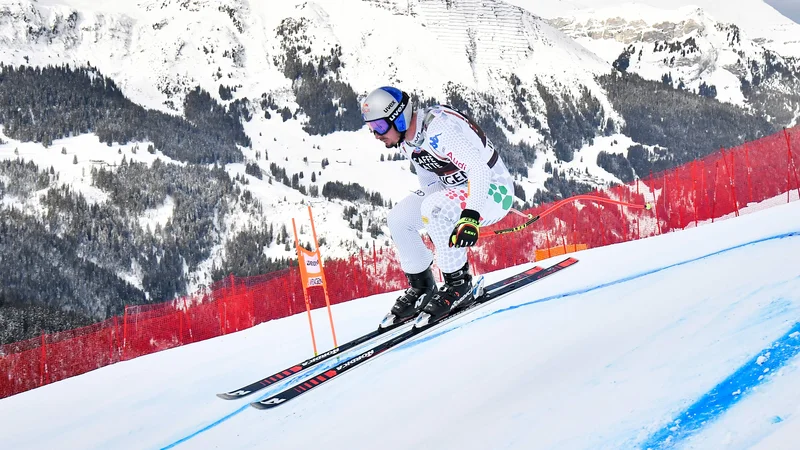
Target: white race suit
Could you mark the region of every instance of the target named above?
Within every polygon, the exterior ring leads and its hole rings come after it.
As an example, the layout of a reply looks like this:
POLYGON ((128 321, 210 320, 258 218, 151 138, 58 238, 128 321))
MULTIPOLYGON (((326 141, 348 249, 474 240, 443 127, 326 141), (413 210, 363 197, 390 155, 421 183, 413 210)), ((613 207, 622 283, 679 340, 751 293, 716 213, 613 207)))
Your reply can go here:
POLYGON ((463 209, 470 209, 480 213, 482 226, 496 223, 508 213, 513 203, 513 179, 492 143, 472 120, 453 109, 445 106, 436 106, 417 111, 415 135, 400 145, 401 149, 415 167, 421 188, 400 201, 389 213, 388 224, 392 238, 399 253, 402 269, 411 275, 425 271, 433 260, 433 253, 424 245, 420 232, 424 227, 435 246, 438 266, 445 274, 456 271, 466 263, 466 248, 448 247, 448 240, 463 209))

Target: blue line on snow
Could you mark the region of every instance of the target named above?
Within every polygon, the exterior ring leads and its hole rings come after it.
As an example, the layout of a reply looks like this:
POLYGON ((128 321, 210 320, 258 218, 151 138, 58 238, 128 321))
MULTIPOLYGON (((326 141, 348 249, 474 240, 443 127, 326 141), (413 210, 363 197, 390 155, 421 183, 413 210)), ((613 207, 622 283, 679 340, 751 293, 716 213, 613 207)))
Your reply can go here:
MULTIPOLYGON (((398 346, 397 349, 410 348, 431 340, 474 322, 480 321, 492 316, 535 304, 583 294, 640 278, 676 267, 692 263, 741 248, 769 241, 800 236, 800 231, 796 231, 752 241, 689 260, 677 263, 610 282, 562 294, 555 295, 495 311, 489 314, 438 332, 398 346)), ((162 448, 161 450, 171 449, 225 422, 249 408, 249 403, 214 422, 162 448)), ((273 393, 269 391, 261 395, 260 399, 266 398, 273 393)))
POLYGON ((232 418, 245 410, 249 408, 249 402, 235 411, 227 415, 212 423, 197 431, 160 449, 163 450, 171 449, 182 443, 187 441, 215 427, 232 418))
POLYGON ((671 448, 678 443, 691 436, 730 408, 768 379, 774 372, 800 353, 800 321, 785 334, 723 381, 716 386, 659 430, 650 436, 642 445, 641 449, 658 450, 671 448))
POLYGON ((641 278, 673 268, 689 264, 745 247, 770 241, 800 236, 800 231, 797 231, 769 237, 742 244, 692 259, 633 275, 613 281, 565 293, 558 294, 524 303, 497 310, 489 314, 478 317, 470 321, 455 325, 419 339, 399 345, 396 349, 402 349, 414 347, 460 328, 466 325, 483 320, 493 316, 536 304, 584 294, 641 278))

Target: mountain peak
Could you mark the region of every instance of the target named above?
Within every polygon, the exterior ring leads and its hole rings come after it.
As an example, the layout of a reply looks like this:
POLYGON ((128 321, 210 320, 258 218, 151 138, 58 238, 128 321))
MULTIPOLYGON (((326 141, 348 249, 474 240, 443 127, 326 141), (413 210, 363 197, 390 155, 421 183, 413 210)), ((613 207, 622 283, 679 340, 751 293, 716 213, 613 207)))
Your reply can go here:
POLYGON ((611 14, 629 19, 653 20, 652 13, 655 9, 671 16, 668 20, 675 22, 674 15, 665 11, 670 9, 676 14, 694 14, 707 16, 716 21, 735 24, 754 39, 759 39, 769 48, 783 55, 800 57, 800 25, 785 16, 761 0, 674 0, 667 8, 662 0, 555 0, 507 0, 511 3, 547 18, 570 17, 587 10, 602 14, 611 14))

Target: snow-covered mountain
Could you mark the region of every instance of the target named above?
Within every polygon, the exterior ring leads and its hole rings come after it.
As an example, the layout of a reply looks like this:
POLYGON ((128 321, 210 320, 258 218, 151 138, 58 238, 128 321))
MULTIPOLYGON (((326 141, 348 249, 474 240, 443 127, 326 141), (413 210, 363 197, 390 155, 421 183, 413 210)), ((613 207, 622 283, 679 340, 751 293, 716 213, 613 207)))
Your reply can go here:
POLYGON ((481 90, 503 92, 496 82, 513 68, 520 78, 557 76, 564 85, 592 83, 592 76, 609 70, 602 60, 551 27, 540 18, 502 2, 387 1, 320 0, 316 2, 287 1, 269 5, 243 0, 203 1, 148 1, 124 8, 67 0, 55 2, 7 1, 2 5, 0 55, 5 63, 34 65, 90 63, 115 80, 132 100, 147 107, 177 111, 184 92, 198 85, 212 93, 222 84, 237 86, 236 97, 259 98, 261 94, 291 89, 291 82, 273 61, 285 52, 280 25, 297 22, 303 28, 295 34, 299 42, 308 43, 309 55, 325 55, 338 45, 343 48, 341 75, 360 93, 391 81, 431 96, 442 96, 447 82, 481 90))
MULTIPOLYGON (((492 99, 491 108, 510 122, 504 131, 512 142, 542 143, 543 134, 525 122, 547 123, 543 101, 537 93, 537 83, 557 95, 580 95, 584 87, 601 101, 606 115, 620 122, 594 77, 612 70, 606 62, 535 15, 502 2, 396 1, 321 0, 316 2, 294 1, 268 4, 243 0, 146 1, 135 4, 73 0, 4 1, 0 5, 0 59, 4 64, 38 66, 68 64, 93 67, 114 80, 128 98, 148 108, 181 115, 184 95, 199 85, 225 105, 237 99, 249 99, 255 118, 244 126, 254 145, 243 149, 247 161, 259 163, 264 171, 274 161, 289 173, 319 170, 324 159, 331 161, 337 170, 320 171, 319 184, 335 180, 359 184, 397 201, 415 187, 415 177, 408 172, 408 162, 379 162, 384 150, 365 132, 341 132, 323 136, 310 135, 301 128, 311 120, 300 111, 296 120, 282 121, 277 113, 267 120, 260 102, 268 96, 276 109, 299 110, 291 79, 285 75, 287 50, 299 46, 301 61, 316 62, 341 48, 341 64, 335 76, 348 82, 359 96, 378 86, 393 83, 426 98, 445 98, 453 88, 479 102, 492 99), (529 117, 521 119, 511 99, 514 91, 531 92, 524 101, 529 117), (221 85, 232 89, 232 99, 223 101, 219 94, 221 85), (268 153, 269 160, 257 161, 256 152, 268 153)), ((306 195, 253 179, 251 190, 268 208, 275 223, 301 214, 306 195)), ((529 175, 525 189, 531 196, 544 179, 543 158, 529 175)), ((331 245, 331 253, 340 257, 354 249, 350 246, 331 245)), ((337 244, 356 239, 355 235, 339 229, 337 244)), ((7 138, 6 155, 23 144, 7 138)), ((234 174, 244 174, 244 165, 232 164, 228 169, 234 174)), ((116 154, 106 154, 109 164, 122 158, 116 154)), ((333 206, 332 217, 341 216, 341 207, 333 206)), ((73 148, 68 139, 53 144, 73 148)), ((308 176, 300 183, 310 185, 308 176)))
MULTIPOLYGON (((716 87, 720 99, 759 111, 770 103, 762 97, 784 101, 793 88, 794 62, 778 53, 778 31, 759 44, 697 9, 672 12, 671 25, 660 26, 654 19, 637 17, 644 9, 623 8, 621 21, 612 13, 581 18, 582 3, 515 0, 519 7, 499 0, 337 0, 262 2, 243 0, 145 0, 138 2, 101 2, 90 0, 0 0, 0 60, 6 65, 91 67, 113 80, 127 98, 144 107, 182 117, 187 94, 201 87, 223 106, 240 105, 250 113, 243 127, 252 145, 240 148, 244 161, 227 164, 225 171, 248 182, 241 187, 262 204, 265 212, 230 214, 219 223, 219 243, 206 263, 190 269, 193 288, 208 281, 209 268, 225 256, 224 242, 251 225, 289 225, 293 217, 305 221, 306 205, 313 204, 325 256, 345 256, 369 243, 388 244, 384 207, 355 205, 367 219, 353 230, 355 219, 346 217, 350 202, 330 201, 303 193, 328 182, 356 183, 395 202, 417 187, 407 161, 397 161, 365 129, 350 125, 334 131, 324 119, 359 120, 356 99, 380 85, 395 84, 426 100, 461 102, 490 123, 517 175, 520 191, 529 201, 555 171, 594 187, 622 180, 596 164, 599 152, 622 153, 637 142, 621 133, 625 120, 612 103, 599 78, 614 72, 613 63, 631 46, 630 70, 658 80, 671 70, 674 86, 682 79, 689 89, 703 82, 716 87), (788 77, 766 85, 769 89, 749 97, 735 88, 736 70, 752 83, 759 70, 774 70, 775 65, 754 69, 752 63, 771 59, 790 69, 788 77), (621 27, 623 37, 648 28, 662 30, 661 45, 645 40, 607 39, 599 28, 621 27), (298 178, 294 187, 274 182, 272 166, 298 178), (663 60, 678 40, 680 58, 663 60), (262 179, 251 175, 253 165, 267 176, 262 179), (321 104, 331 110, 326 116, 314 109, 321 104)), ((119 165, 123 157, 152 164, 156 157, 146 152, 134 153, 135 143, 102 143, 91 135, 56 139, 51 147, 65 149, 55 156, 38 143, 23 142, 0 134, 0 159, 22 158, 63 174, 57 181, 101 204, 108 196, 90 183, 92 167, 119 165)), ((40 190, 25 198, 3 198, 3 204, 41 215, 40 190)), ((139 222, 167 224, 173 207, 168 198, 162 206, 149 209, 139 222)), ((273 244, 264 252, 271 257, 291 256, 292 249, 273 244)), ((300 225, 301 242, 311 240, 310 227, 300 225)), ((787 124, 786 111, 777 107, 776 123, 787 124)), ((167 163, 182 164, 156 149, 154 154, 167 163)), ((134 266, 125 276, 138 285, 134 266)), ((770 15, 774 27, 786 25, 770 15)))
MULTIPOLYGON (((427 98, 445 98, 448 87, 455 86, 493 100, 491 107, 510 122, 508 136, 514 142, 524 139, 533 146, 542 140, 542 133, 515 117, 515 107, 509 100, 515 90, 528 89, 531 118, 547 125, 544 108, 535 83, 541 84, 558 96, 566 92, 578 96, 583 85, 602 102, 605 114, 618 120, 593 77, 612 70, 607 63, 533 14, 499 1, 457 2, 438 0, 386 1, 322 0, 315 2, 290 1, 271 4, 241 0, 208 1, 144 1, 135 5, 69 0, 27 1, 4 1, 0 10, 0 58, 5 64, 39 66, 64 64, 91 65, 116 82, 126 96, 142 106, 179 114, 185 93, 198 86, 216 95, 221 85, 234 87, 234 99, 258 99, 270 95, 279 107, 297 111, 292 81, 283 74, 286 49, 296 44, 302 45, 305 62, 330 54, 331 49, 342 48, 340 76, 361 96, 380 85, 394 83, 427 98), (509 81, 513 73, 522 82, 515 86, 509 81), (288 36, 290 24, 300 28, 288 36)), ((268 148, 276 135, 284 139, 294 135, 292 123, 275 127, 267 120, 257 120, 247 127, 256 149, 268 148)), ((310 155, 313 144, 290 138, 291 155, 310 155)), ((346 147, 372 152, 379 149, 368 139, 347 139, 346 147)), ((396 199, 399 193, 382 191, 396 199)))
MULTIPOLYGON (((550 19, 551 23, 606 60, 623 64, 626 70, 634 72, 649 80, 662 80, 672 85, 715 97, 721 101, 753 109, 785 126, 794 126, 800 116, 800 59, 781 54, 761 38, 751 35, 737 24, 722 22, 711 16, 707 10, 694 6, 667 10, 638 3, 576 11, 569 16, 550 19)), ((795 24, 800 34, 800 25, 795 24)))
POLYGON ((660 14, 666 14, 665 21, 669 20, 670 12, 664 10, 673 10, 685 8, 701 9, 716 20, 726 24, 735 24, 747 35, 758 43, 784 56, 800 57, 800 25, 786 17, 762 0, 674 0, 667 2, 660 0, 508 0, 509 3, 525 8, 548 19, 562 17, 568 17, 578 12, 613 10, 615 16, 629 20, 647 19, 638 15, 647 7, 661 9, 660 14))

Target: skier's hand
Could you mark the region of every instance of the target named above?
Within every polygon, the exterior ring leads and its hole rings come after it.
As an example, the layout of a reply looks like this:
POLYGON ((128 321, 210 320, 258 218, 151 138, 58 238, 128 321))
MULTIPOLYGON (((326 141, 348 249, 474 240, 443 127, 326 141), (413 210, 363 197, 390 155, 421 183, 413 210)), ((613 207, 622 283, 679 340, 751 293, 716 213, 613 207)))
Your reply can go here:
POLYGON ((450 239, 448 243, 449 247, 470 247, 475 245, 479 237, 480 215, 477 211, 466 209, 463 210, 460 218, 451 234, 450 239))

